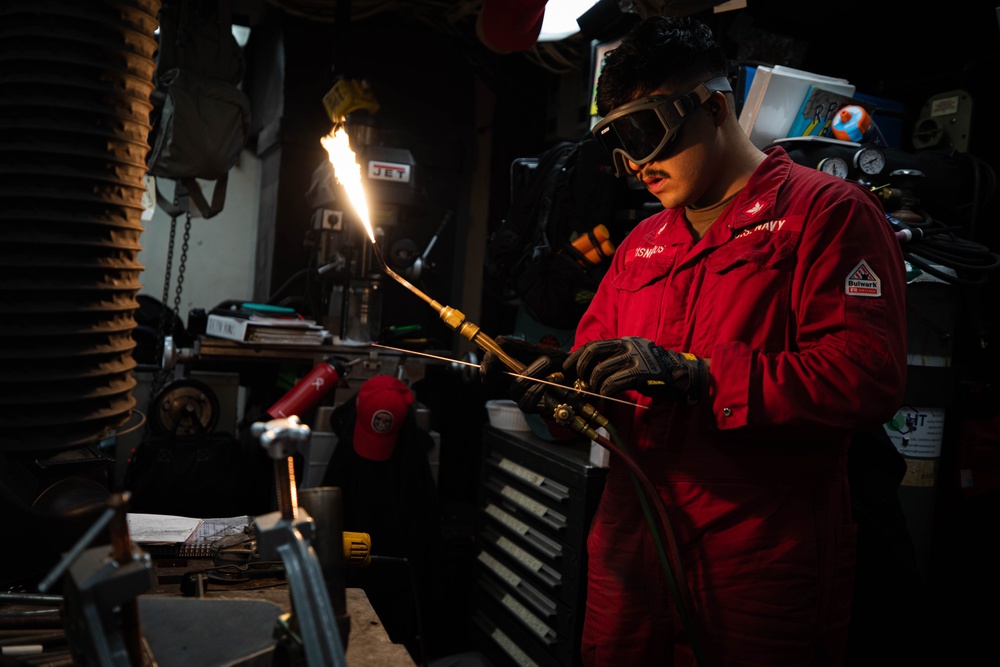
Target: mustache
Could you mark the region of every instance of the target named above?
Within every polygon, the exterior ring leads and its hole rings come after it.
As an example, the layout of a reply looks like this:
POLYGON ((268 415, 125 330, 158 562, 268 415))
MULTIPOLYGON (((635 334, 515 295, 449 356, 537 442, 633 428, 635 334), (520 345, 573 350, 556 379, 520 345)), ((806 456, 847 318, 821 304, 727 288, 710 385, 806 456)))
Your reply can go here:
POLYGON ((641 181, 652 178, 655 179, 664 179, 668 176, 666 172, 660 169, 643 167, 634 175, 641 181))

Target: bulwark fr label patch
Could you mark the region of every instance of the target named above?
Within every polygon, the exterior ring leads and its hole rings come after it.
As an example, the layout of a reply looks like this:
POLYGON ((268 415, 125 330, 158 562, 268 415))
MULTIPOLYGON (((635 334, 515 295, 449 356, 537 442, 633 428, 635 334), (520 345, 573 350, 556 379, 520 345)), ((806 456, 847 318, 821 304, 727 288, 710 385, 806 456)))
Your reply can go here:
POLYGON ((881 281, 871 268, 863 259, 848 275, 845 283, 845 287, 847 295, 867 297, 881 297, 881 281))

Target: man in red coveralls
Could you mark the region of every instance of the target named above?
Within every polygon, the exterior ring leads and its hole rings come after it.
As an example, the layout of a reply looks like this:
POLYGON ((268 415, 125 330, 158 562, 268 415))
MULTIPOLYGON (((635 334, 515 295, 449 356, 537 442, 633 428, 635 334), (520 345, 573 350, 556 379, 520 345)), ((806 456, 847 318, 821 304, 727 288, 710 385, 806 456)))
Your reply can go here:
MULTIPOLYGON (((640 22, 606 60, 596 93, 602 119, 593 132, 612 153, 619 171, 639 178, 666 208, 638 224, 616 251, 611 266, 577 329, 572 354, 521 344, 502 336, 497 341, 528 366, 525 375, 542 378, 561 370, 568 381, 580 378, 592 391, 637 403, 641 408, 605 400, 602 410, 664 502, 679 556, 676 570, 690 596, 674 596, 632 481, 622 453, 613 451, 607 482, 588 537, 588 590, 582 652, 584 665, 812 667, 844 664, 856 554, 846 463, 850 435, 888 422, 902 402, 906 364, 903 257, 876 198, 862 186, 794 163, 780 146, 758 151, 739 126, 728 81, 726 57, 707 27, 691 18, 652 17, 640 22)), ((517 378, 509 391, 525 412, 538 412, 547 385, 517 378)), ((483 363, 488 375, 500 362, 488 353, 483 363)))

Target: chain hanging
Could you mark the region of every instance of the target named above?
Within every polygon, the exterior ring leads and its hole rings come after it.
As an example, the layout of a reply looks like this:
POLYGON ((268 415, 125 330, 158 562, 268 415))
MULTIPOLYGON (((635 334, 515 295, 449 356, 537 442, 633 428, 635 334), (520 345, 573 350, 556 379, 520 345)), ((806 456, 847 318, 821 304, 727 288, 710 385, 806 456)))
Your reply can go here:
POLYGON ((175 320, 180 317, 180 309, 187 257, 188 254, 192 219, 189 211, 186 215, 184 231, 182 241, 180 261, 178 267, 176 288, 173 305, 173 313, 175 320))
POLYGON ((164 357, 167 334, 173 332, 174 323, 178 321, 190 238, 191 222, 191 215, 189 211, 185 211, 186 216, 179 265, 177 271, 177 283, 172 308, 167 308, 170 292, 170 287, 176 241, 177 219, 180 215, 179 198, 179 184, 174 193, 173 203, 175 212, 171 212, 169 238, 168 242, 156 345, 157 367, 150 382, 149 392, 146 403, 146 427, 143 432, 140 445, 132 451, 129 457, 129 467, 126 473, 127 480, 138 449, 148 448, 152 438, 151 418, 158 395, 173 373, 173 368, 165 368, 164 357))
POLYGON ((149 398, 150 408, 155 397, 172 373, 173 369, 163 367, 163 360, 168 332, 172 332, 173 324, 179 319, 192 221, 190 212, 186 212, 180 259, 177 270, 177 280, 172 308, 168 309, 169 294, 174 253, 176 241, 177 215, 171 216, 170 231, 167 252, 166 264, 156 348, 160 365, 151 383, 149 398))

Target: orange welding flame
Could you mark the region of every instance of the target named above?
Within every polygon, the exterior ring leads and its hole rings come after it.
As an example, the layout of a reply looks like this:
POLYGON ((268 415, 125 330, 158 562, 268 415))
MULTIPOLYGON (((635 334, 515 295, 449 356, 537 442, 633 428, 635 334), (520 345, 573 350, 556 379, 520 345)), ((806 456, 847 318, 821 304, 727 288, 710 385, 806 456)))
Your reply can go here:
POLYGON ((365 227, 371 242, 375 244, 375 237, 362 184, 361 173, 361 168, 356 159, 356 155, 350 147, 348 134, 342 126, 338 126, 328 135, 321 139, 321 143, 327 152, 329 161, 333 167, 336 179, 344 188, 355 210, 365 227))

